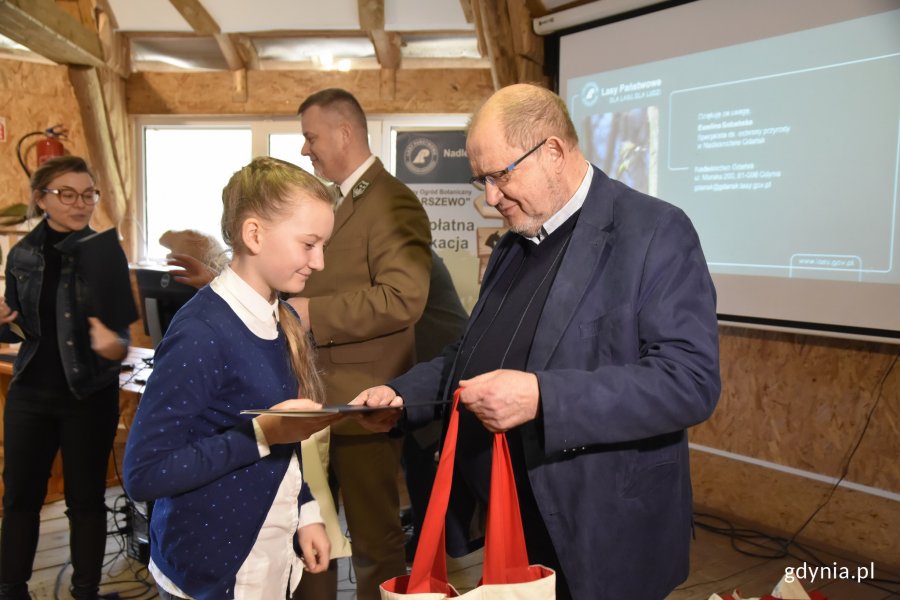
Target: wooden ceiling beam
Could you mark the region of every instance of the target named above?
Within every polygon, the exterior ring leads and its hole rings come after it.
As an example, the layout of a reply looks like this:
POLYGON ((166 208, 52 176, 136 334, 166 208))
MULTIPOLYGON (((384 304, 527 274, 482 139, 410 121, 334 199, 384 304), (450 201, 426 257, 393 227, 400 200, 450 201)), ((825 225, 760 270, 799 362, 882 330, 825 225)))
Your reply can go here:
POLYGON ((107 67, 99 35, 88 29, 74 17, 59 7, 51 0, 0 0, 0 33, 50 60, 59 64, 87 65, 97 67, 107 67))
POLYGON ((199 0, 169 0, 172 5, 182 16, 185 19, 195 32, 208 36, 212 36, 221 32, 219 25, 200 2, 199 0))
POLYGON ((479 15, 476 21, 476 25, 483 36, 488 58, 491 64, 491 74, 495 89, 499 89, 508 85, 519 82, 515 61, 515 53, 510 43, 513 36, 506 4, 506 0, 473 0, 473 8, 477 9, 479 15))
POLYGON ((127 183, 124 174, 128 172, 121 163, 127 155, 128 142, 116 135, 116 130, 127 131, 127 116, 124 112, 124 84, 122 80, 105 81, 101 70, 82 66, 69 66, 69 76, 81 113, 84 130, 92 164, 96 170, 105 193, 102 208, 113 223, 121 223, 128 205, 134 204, 128 201, 130 187, 127 183), (126 126, 117 128, 115 119, 121 119, 126 126))
POLYGON ((233 73, 234 88, 233 92, 236 99, 242 98, 246 99, 246 64, 236 44, 230 35, 223 33, 218 24, 205 8, 199 0, 169 0, 173 6, 198 34, 213 37, 217 44, 229 68, 233 73))
POLYGON ((547 83, 543 70, 544 59, 543 44, 543 39, 534 33, 532 16, 528 8, 518 0, 506 0, 510 24, 510 29, 513 33, 512 41, 515 52, 516 71, 519 82, 547 83))
POLYGON ((475 23, 475 16, 472 4, 472 0, 460 0, 460 5, 467 23, 475 23))
POLYGON ((385 31, 384 0, 358 0, 358 11, 360 26, 362 30, 366 31, 374 47, 377 60, 383 69, 395 70, 400 68, 402 57, 401 53, 402 39, 399 33, 385 31))
POLYGON ((524 82, 547 83, 543 71, 543 40, 533 33, 530 11, 518 0, 471 0, 475 11, 475 23, 479 41, 479 50, 490 60, 492 77, 496 89, 515 83, 524 82))
POLYGON ((235 71, 245 69, 246 66, 236 45, 230 36, 222 32, 218 24, 205 8, 199 0, 169 0, 172 5, 198 34, 205 36, 213 37, 220 49, 230 70, 235 71))

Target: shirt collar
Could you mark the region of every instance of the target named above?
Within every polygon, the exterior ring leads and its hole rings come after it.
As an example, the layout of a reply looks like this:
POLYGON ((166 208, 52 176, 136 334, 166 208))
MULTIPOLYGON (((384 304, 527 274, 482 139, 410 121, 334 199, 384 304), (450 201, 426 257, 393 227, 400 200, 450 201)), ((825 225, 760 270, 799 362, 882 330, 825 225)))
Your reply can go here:
POLYGON ((210 287, 221 296, 248 328, 259 337, 267 339, 274 339, 278 336, 277 327, 279 320, 278 299, 271 303, 263 297, 227 265, 220 274, 210 283, 210 287))
POLYGON ((536 236, 530 237, 524 237, 535 244, 539 244, 573 215, 583 206, 592 181, 593 169, 589 162, 587 171, 580 185, 571 198, 554 214, 542 225, 536 236))
POLYGON ((337 205, 339 206, 343 199, 348 196, 352 189, 365 172, 367 170, 373 165, 376 159, 375 155, 370 155, 365 161, 344 180, 338 183, 341 191, 342 197, 338 200, 337 205))

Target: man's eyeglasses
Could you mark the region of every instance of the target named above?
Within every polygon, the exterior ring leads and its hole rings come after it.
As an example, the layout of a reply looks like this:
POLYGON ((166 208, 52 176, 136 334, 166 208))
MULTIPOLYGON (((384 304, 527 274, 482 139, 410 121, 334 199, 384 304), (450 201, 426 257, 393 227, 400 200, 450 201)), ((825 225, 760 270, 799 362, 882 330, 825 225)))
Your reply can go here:
POLYGON ((99 202, 100 198, 100 191, 95 189, 90 189, 81 193, 69 188, 55 189, 43 188, 42 192, 56 195, 60 202, 66 205, 73 205, 79 197, 85 205, 93 205, 99 202))
POLYGON ((510 173, 523 161, 542 146, 548 140, 546 138, 525 153, 525 154, 505 168, 485 175, 473 177, 469 180, 471 184, 481 191, 486 189, 487 183, 496 186, 505 183, 508 179, 510 173))

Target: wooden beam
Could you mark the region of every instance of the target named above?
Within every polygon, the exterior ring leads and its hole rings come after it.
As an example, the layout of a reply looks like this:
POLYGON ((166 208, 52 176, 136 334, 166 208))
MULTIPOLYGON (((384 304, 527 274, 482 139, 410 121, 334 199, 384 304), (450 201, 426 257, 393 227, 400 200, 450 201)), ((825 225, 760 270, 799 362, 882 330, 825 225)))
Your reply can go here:
POLYGON ((248 69, 256 70, 260 68, 260 59, 256 47, 253 42, 252 38, 247 35, 238 35, 235 39, 238 51, 244 64, 246 65, 248 69))
POLYGON ((246 65, 236 44, 229 34, 218 33, 213 35, 228 65, 230 70, 235 71, 244 70, 246 65))
POLYGON ((543 48, 543 39, 535 34, 533 28, 533 23, 530 11, 520 0, 506 0, 507 13, 510 21, 510 29, 513 33, 512 40, 515 53, 516 70, 518 81, 538 83, 548 85, 543 70, 544 57, 543 48))
POLYGON ((393 99, 382 93, 382 85, 390 86, 383 78, 382 69, 349 72, 309 70, 278 71, 260 70, 247 72, 248 96, 246 103, 232 101, 232 75, 227 72, 134 72, 127 81, 128 115, 156 114, 281 115, 294 117, 300 99, 318 90, 329 87, 340 87, 354 94, 367 112, 375 114, 398 113, 471 113, 494 91, 489 69, 403 69, 395 71, 393 99))
POLYGON ((117 31, 117 27, 114 16, 105 2, 98 2, 96 14, 98 33, 108 67, 113 70, 122 78, 127 78, 131 70, 131 52, 130 43, 127 37, 117 31))
POLYGON ((232 70, 232 100, 236 102, 246 102, 248 98, 247 79, 247 69, 232 70))
POLYGON ((0 33, 39 54, 59 64, 80 65, 88 65, 98 67, 106 66, 100 40, 97 34, 84 27, 80 22, 58 6, 51 0, 0 0, 0 33))
POLYGON ((380 95, 383 100, 392 101, 396 99, 396 69, 382 68, 380 71, 380 95))
POLYGON ((114 224, 120 223, 125 215, 126 207, 133 204, 129 199, 129 188, 126 184, 120 159, 124 154, 127 141, 119 139, 122 134, 117 134, 113 119, 128 119, 121 109, 111 110, 103 87, 112 91, 118 86, 124 104, 124 85, 117 79, 103 81, 99 69, 72 65, 69 69, 69 75, 80 110, 91 160, 103 187, 104 192, 102 208, 114 224), (117 145, 122 146, 122 151, 117 151, 117 145))
POLYGON ((473 7, 479 11, 480 17, 477 22, 477 26, 483 33, 488 57, 491 63, 491 72, 495 90, 519 82, 517 71, 514 51, 511 47, 510 41, 513 36, 508 12, 505 0, 473 0, 473 7))
POLYGON ((370 38, 374 46, 377 60, 383 69, 393 70, 400 69, 402 58, 401 50, 402 42, 401 34, 394 32, 387 32, 382 29, 370 31, 370 38))
POLYGON ((231 96, 238 99, 242 98, 246 99, 246 64, 234 41, 228 34, 224 34, 215 20, 208 12, 199 0, 170 0, 170 2, 192 27, 196 33, 214 38, 229 68, 232 72, 234 85, 231 96))
POLYGON ((364 31, 380 30, 384 30, 385 25, 384 10, 384 0, 358 0, 358 13, 360 25, 360 29, 364 31))
POLYGON ((217 23, 200 2, 199 0, 169 0, 172 5, 184 18, 191 26, 194 31, 207 36, 211 36, 222 32, 217 23))
POLYGON ((460 5, 467 23, 475 23, 475 15, 472 4, 472 0, 460 0, 460 5))
POLYGON ((358 0, 358 14, 361 29, 368 32, 369 37, 374 47, 377 60, 383 69, 395 70, 400 68, 402 39, 399 33, 385 31, 384 0, 358 0))

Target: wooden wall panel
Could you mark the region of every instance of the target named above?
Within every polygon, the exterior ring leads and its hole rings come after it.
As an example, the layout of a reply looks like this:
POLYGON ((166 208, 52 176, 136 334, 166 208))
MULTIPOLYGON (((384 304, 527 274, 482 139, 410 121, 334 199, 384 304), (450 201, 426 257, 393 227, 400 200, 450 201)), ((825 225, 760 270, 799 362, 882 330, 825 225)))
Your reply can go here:
MULTIPOLYGON (((759 527, 762 531, 773 531, 788 537, 794 534, 825 499, 830 491, 831 485, 698 451, 692 450, 691 461, 695 509, 733 519, 739 524, 759 527)), ((872 560, 885 571, 896 571, 900 566, 900 510, 896 501, 841 487, 798 537, 798 541, 805 542, 863 563, 872 560)))
MULTIPOLYGON (((719 404, 711 419, 690 431, 691 442, 753 458, 831 477, 839 477, 871 411, 871 420, 849 467, 846 480, 900 495, 900 346, 867 342, 726 327, 720 329, 721 366, 723 389, 719 404)), ((825 497, 831 486, 806 478, 696 451, 692 453, 696 503, 701 506, 788 533, 797 529, 825 497)), ((841 488, 805 531, 805 539, 887 562, 899 563, 900 501, 841 488)))
MULTIPOLYGON (((62 124, 69 130, 69 139, 64 141, 65 148, 72 154, 84 155, 87 151, 80 113, 65 67, 13 60, 0 60, 0 115, 6 119, 7 139, 0 146, 0 208, 19 202, 27 203, 29 199, 28 177, 20 167, 16 157, 16 144, 20 138, 31 131, 44 130, 53 125, 62 124)), ((30 170, 36 168, 36 155, 32 148, 27 160, 30 170)), ((43 138, 34 135, 23 144, 23 150, 43 138)))
POLYGON ((294 115, 300 102, 309 94, 327 87, 341 87, 354 94, 368 113, 377 114, 404 113, 468 113, 478 107, 493 91, 489 71, 482 69, 399 69, 396 74, 393 90, 382 90, 383 83, 378 70, 357 71, 349 73, 314 71, 248 71, 246 101, 237 102, 232 99, 232 81, 230 73, 133 73, 126 83, 127 109, 129 114, 244 115, 294 115))

